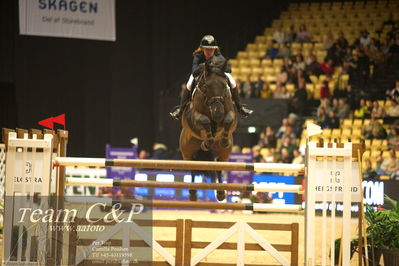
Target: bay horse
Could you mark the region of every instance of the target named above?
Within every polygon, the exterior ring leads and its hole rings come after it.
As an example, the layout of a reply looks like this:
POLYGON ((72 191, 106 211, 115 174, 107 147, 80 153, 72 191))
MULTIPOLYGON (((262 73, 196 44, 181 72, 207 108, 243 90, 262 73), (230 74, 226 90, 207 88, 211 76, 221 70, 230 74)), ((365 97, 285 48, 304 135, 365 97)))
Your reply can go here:
MULTIPOLYGON (((229 86, 228 80, 224 73, 227 63, 226 59, 214 56, 207 60, 204 65, 202 73, 198 78, 197 85, 193 92, 191 101, 185 108, 181 119, 182 129, 180 136, 179 145, 183 160, 228 161, 233 145, 233 133, 236 129, 237 125, 237 117, 229 86)), ((219 183, 222 183, 221 171, 191 171, 192 181, 194 183, 195 174, 200 173, 212 178, 214 183, 216 176, 219 183)), ((217 191, 217 198, 220 202, 225 199, 225 191, 217 191)), ((193 201, 197 200, 196 190, 190 190, 190 200, 193 201)))

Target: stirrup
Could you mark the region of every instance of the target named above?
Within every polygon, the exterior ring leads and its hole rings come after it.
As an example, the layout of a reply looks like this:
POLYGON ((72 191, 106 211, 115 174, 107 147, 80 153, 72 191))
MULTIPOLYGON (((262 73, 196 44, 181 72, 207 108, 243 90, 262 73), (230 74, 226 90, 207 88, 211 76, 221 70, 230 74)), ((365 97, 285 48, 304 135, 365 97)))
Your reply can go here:
POLYGON ((175 106, 171 111, 169 114, 170 114, 170 117, 171 115, 174 119, 179 120, 181 116, 181 110, 180 106, 175 106))
POLYGON ((239 108, 239 112, 242 117, 245 118, 249 117, 249 114, 250 116, 253 112, 254 111, 248 108, 244 105, 243 105, 239 108))

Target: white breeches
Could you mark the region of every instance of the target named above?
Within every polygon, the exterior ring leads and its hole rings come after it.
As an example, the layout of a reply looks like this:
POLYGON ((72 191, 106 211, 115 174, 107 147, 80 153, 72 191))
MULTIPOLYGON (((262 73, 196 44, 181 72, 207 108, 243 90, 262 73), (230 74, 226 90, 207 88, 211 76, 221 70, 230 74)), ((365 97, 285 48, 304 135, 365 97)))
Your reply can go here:
MULTIPOLYGON (((236 87, 236 83, 234 79, 230 73, 225 73, 226 76, 229 80, 229 82, 231 86, 231 88, 235 88, 236 87)), ((190 75, 189 80, 187 82, 187 88, 190 92, 192 88, 192 86, 194 79, 193 75, 190 75)))

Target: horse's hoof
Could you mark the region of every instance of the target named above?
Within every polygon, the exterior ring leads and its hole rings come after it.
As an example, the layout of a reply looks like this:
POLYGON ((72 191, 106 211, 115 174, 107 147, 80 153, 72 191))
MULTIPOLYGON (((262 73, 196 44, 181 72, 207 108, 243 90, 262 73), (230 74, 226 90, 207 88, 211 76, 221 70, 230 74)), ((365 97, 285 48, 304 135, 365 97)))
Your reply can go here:
POLYGON ((227 139, 222 139, 221 142, 221 146, 224 148, 229 148, 231 146, 231 142, 227 139))
POLYGON ((200 146, 202 151, 209 151, 209 149, 206 144, 205 142, 202 142, 200 146))
POLYGON ((197 192, 194 190, 190 190, 189 193, 190 193, 189 198, 190 201, 197 201, 198 199, 197 192))
POLYGON ((226 199, 226 195, 225 191, 217 191, 217 199, 218 201, 222 201, 226 199))

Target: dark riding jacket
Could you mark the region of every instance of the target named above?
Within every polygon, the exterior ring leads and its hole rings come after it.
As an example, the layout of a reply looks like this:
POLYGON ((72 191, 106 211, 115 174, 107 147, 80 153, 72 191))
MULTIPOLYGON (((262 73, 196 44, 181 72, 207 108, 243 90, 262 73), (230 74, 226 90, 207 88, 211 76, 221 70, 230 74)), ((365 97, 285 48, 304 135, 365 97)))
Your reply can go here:
MULTIPOLYGON (((192 74, 195 78, 196 77, 201 74, 201 69, 200 64, 205 62, 206 60, 205 56, 203 52, 201 52, 194 55, 192 66, 192 74)), ((225 59, 223 55, 218 51, 215 51, 215 52, 214 56, 223 58, 224 59, 225 59)), ((232 72, 230 64, 227 64, 225 71, 225 72, 230 73, 232 72)))

